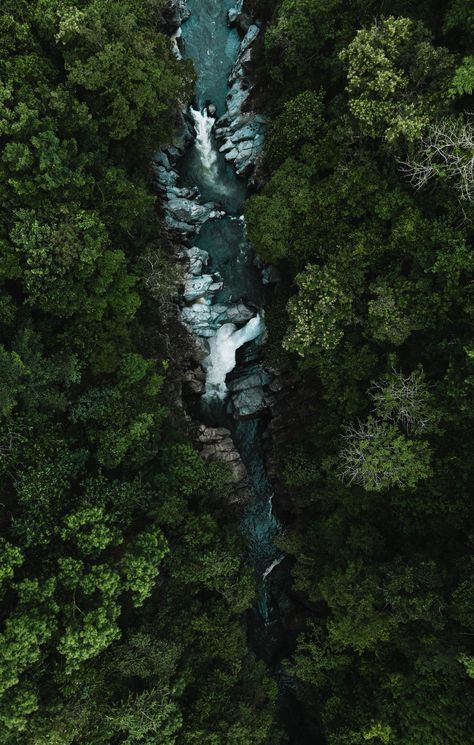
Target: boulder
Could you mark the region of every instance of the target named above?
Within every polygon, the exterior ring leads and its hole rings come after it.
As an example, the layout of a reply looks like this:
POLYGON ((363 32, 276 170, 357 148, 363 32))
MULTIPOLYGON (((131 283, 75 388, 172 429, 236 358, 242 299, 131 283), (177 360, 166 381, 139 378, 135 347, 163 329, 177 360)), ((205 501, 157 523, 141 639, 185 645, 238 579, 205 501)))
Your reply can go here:
POLYGON ((201 302, 196 302, 189 307, 183 308, 181 312, 181 318, 184 324, 196 335, 205 338, 210 338, 214 336, 219 328, 226 323, 232 323, 238 326, 242 326, 255 316, 255 311, 241 302, 234 305, 228 306, 221 304, 211 305, 209 301, 204 300, 201 302))
POLYGON ((262 387, 258 386, 258 387, 246 389, 239 392, 231 397, 231 403, 234 417, 240 419, 257 417, 267 406, 267 403, 265 399, 265 394, 262 387))
POLYGON ((212 275, 203 275, 199 277, 191 277, 186 281, 184 293, 185 302, 191 303, 199 298, 204 297, 206 294, 210 296, 220 291, 223 287, 223 282, 216 282, 212 275))
POLYGON ((192 275, 197 276, 201 276, 204 266, 209 262, 209 256, 208 252, 195 246, 184 249, 184 256, 188 258, 189 262, 189 270, 192 275))
POLYGON ((194 225, 202 225, 210 216, 214 211, 214 205, 210 203, 202 205, 196 201, 191 199, 180 197, 172 197, 166 205, 166 210, 170 213, 172 218, 181 222, 194 225))
POLYGON ((168 0, 165 10, 163 12, 163 18, 166 30, 171 34, 177 30, 182 24, 186 20, 190 17, 190 12, 187 6, 186 0, 168 0))

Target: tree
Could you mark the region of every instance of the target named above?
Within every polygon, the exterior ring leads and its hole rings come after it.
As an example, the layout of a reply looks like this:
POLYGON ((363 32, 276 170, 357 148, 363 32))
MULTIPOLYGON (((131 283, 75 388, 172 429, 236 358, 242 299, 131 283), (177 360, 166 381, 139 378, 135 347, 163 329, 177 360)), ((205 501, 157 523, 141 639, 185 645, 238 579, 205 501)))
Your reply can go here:
POLYGON ((348 82, 349 108, 359 123, 363 133, 370 137, 382 137, 391 145, 402 137, 409 142, 416 140, 427 128, 433 115, 445 109, 449 77, 454 66, 447 49, 432 47, 429 33, 424 25, 409 18, 396 18, 392 16, 376 23, 367 29, 359 30, 354 39, 340 55, 348 68, 348 82))
POLYGON ((438 178, 454 185, 463 200, 472 201, 474 197, 474 122, 470 116, 464 121, 460 119, 445 119, 430 125, 428 132, 415 146, 415 151, 408 161, 401 164, 401 170, 409 179, 412 185, 416 190, 420 190, 432 180, 438 178))
POLYGON ((358 483, 368 491, 380 491, 393 487, 404 489, 413 489, 419 481, 428 478, 432 472, 430 465, 430 449, 428 443, 420 440, 410 440, 395 427, 370 417, 365 421, 349 427, 344 437, 346 446, 341 450, 339 472, 341 479, 348 484, 358 483))
POLYGON ((312 349, 322 352, 333 351, 343 337, 344 329, 353 319, 352 298, 350 292, 342 285, 339 275, 333 267, 312 265, 307 267, 305 272, 297 276, 296 280, 299 290, 297 296, 290 301, 288 307, 290 319, 292 326, 283 346, 290 351, 296 351, 302 356, 312 349))

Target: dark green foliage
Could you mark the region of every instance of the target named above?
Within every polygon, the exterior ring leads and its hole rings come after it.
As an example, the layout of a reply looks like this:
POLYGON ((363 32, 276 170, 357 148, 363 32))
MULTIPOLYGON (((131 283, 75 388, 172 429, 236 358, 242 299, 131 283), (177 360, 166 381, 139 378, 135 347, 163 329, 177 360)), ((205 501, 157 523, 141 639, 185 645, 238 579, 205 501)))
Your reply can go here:
POLYGON ((172 413, 169 363, 163 355, 166 319, 159 314, 173 289, 143 275, 150 254, 165 278, 174 276, 160 242, 155 200, 146 181, 146 163, 153 150, 170 140, 177 104, 191 93, 192 69, 172 56, 169 40, 158 32, 162 0, 82 0, 71 4, 48 0, 4 0, 0 17, 0 286, 0 502, 0 742, 4 745, 194 744, 265 743, 273 736, 272 710, 276 692, 264 669, 248 652, 241 614, 254 602, 254 582, 243 566, 238 528, 222 508, 229 489, 227 471, 206 464, 187 441, 183 426, 172 413))
POLYGON ((273 11, 259 65, 266 75, 269 113, 273 116, 266 153, 269 182, 247 205, 249 232, 258 252, 269 261, 278 262, 293 293, 283 309, 280 295, 268 314, 272 344, 279 340, 283 364, 298 372, 298 385, 313 393, 315 417, 301 416, 292 451, 277 458, 293 510, 293 523, 282 544, 294 558, 294 587, 304 598, 307 623, 288 666, 298 682, 298 694, 309 722, 316 722, 313 736, 333 745, 466 745, 474 742, 472 696, 474 614, 472 592, 473 479, 473 247, 472 172, 467 173, 473 150, 470 119, 472 86, 472 5, 466 2, 331 2, 282 0, 271 4, 273 11))

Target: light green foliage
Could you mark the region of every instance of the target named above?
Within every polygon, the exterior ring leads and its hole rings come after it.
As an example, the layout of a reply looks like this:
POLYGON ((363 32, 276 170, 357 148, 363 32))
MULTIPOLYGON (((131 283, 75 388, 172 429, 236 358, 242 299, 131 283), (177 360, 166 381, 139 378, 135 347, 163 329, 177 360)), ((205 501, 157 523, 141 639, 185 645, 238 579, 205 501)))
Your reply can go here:
POLYGON ((63 540, 67 540, 76 545, 82 554, 88 555, 89 554, 93 555, 102 551, 110 545, 117 545, 122 539, 119 532, 112 529, 108 523, 109 522, 103 509, 99 507, 88 507, 74 513, 67 515, 64 519, 64 528, 62 528, 60 533, 63 540))
POLYGON ((122 741, 128 745, 133 745, 138 742, 151 742, 158 737, 163 745, 175 745, 179 731, 182 727, 182 716, 178 706, 173 700, 172 691, 160 689, 152 689, 131 697, 128 702, 114 713, 115 726, 126 735, 126 739, 122 741))
POLYGON ((345 435, 346 443, 340 454, 340 477, 348 484, 359 483, 368 491, 380 491, 394 486, 404 489, 413 489, 419 481, 428 478, 432 472, 430 465, 430 448, 426 442, 409 439, 396 428, 388 424, 369 417, 367 421, 349 429, 345 435))
POLYGON ((132 592, 134 603, 137 607, 141 606, 151 593, 160 569, 160 564, 169 549, 169 547, 163 534, 159 528, 151 528, 135 537, 132 546, 128 548, 121 562, 121 568, 126 580, 125 587, 132 592))
POLYGON ((463 58, 462 64, 456 68, 449 91, 452 97, 472 94, 474 90, 474 56, 468 56, 463 58))
POLYGON ((16 567, 21 566, 24 560, 24 557, 20 548, 11 544, 2 537, 0 540, 0 587, 13 578, 16 567))
POLYGON ((322 267, 314 265, 307 267, 305 272, 297 276, 296 280, 299 290, 297 296, 291 300, 288 306, 292 327, 288 336, 284 343, 284 347, 290 351, 296 351, 303 357, 308 348, 314 347, 321 352, 332 351, 340 341, 343 335, 343 329, 352 319, 352 298, 340 283, 339 278, 335 270, 327 265, 322 267))
POLYGON ((116 622, 120 612, 120 606, 112 601, 100 607, 77 616, 75 621, 68 627, 58 643, 58 652, 65 657, 66 672, 70 673, 79 668, 83 662, 95 657, 107 648, 112 642, 120 637, 120 631, 116 622))
POLYGON ((430 35, 426 28, 409 18, 398 18, 390 17, 374 24, 371 28, 358 31, 355 38, 341 55, 341 59, 348 65, 348 80, 349 108, 360 124, 363 132, 370 137, 383 136, 389 144, 401 137, 412 142, 425 131, 434 112, 442 109, 447 90, 447 80, 452 64, 447 50, 434 47, 430 42, 430 35), (423 92, 420 97, 419 90, 422 85, 423 92))

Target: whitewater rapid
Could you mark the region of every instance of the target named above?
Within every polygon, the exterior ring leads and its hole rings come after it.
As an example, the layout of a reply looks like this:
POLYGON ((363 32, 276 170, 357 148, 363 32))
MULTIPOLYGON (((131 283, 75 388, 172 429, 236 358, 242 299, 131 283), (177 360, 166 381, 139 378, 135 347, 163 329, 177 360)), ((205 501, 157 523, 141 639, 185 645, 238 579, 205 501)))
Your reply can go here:
POLYGON ((233 323, 228 323, 221 326, 216 335, 209 340, 210 353, 203 363, 206 373, 206 384, 205 399, 209 400, 217 397, 224 399, 227 393, 226 377, 236 366, 236 351, 245 344, 256 339, 263 334, 265 328, 262 316, 258 314, 255 318, 250 319, 240 330, 233 323))

